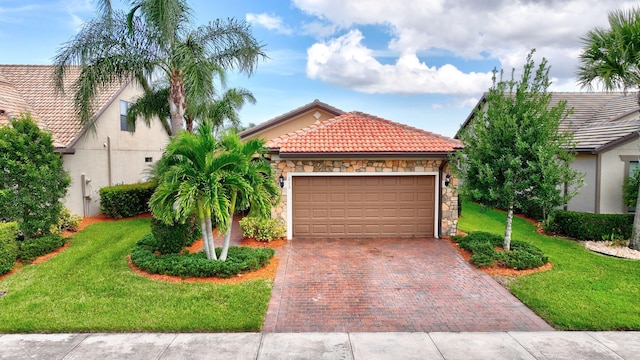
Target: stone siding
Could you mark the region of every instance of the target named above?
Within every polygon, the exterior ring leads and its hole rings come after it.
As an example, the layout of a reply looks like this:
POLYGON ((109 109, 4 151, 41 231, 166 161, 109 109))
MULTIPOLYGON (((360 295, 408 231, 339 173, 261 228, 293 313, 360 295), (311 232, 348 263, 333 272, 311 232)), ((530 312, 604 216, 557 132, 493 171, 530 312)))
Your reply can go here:
MULTIPOLYGON (((276 179, 281 175, 286 179, 288 173, 316 173, 320 172, 331 173, 345 172, 350 173, 386 173, 395 172, 399 173, 414 172, 438 172, 443 160, 404 160, 400 159, 392 160, 299 160, 273 159, 272 164, 276 172, 276 179)), ((449 187, 443 187, 439 199, 443 203, 441 209, 441 235, 446 236, 455 235, 457 229, 458 207, 458 197, 455 187, 457 180, 452 177, 449 187)), ((281 202, 272 209, 272 216, 283 219, 286 223, 287 195, 287 187, 292 186, 288 183, 282 191, 281 202)), ((451 172, 447 165, 444 170, 444 175, 451 172)))

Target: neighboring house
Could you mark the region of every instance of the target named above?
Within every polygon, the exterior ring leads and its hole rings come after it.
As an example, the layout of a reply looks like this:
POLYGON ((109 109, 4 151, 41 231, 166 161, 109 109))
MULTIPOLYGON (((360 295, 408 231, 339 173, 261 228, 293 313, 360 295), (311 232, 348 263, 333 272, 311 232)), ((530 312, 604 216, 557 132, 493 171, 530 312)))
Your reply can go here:
MULTIPOLYGON (((640 154, 638 130, 640 130, 640 116, 636 94, 589 92, 553 92, 552 97, 552 106, 563 100, 567 101, 569 109, 573 108, 573 112, 562 122, 560 130, 573 132, 577 155, 571 167, 583 173, 585 185, 579 190, 579 194, 566 205, 567 210, 595 213, 626 213, 633 210, 623 204, 622 195, 623 180, 637 167, 640 154)), ((462 126, 463 128, 474 118, 472 112, 462 126)), ((476 107, 484 106, 486 101, 484 95, 476 107)))
POLYGON ((267 140, 289 133, 296 131, 305 127, 345 113, 341 110, 315 99, 314 101, 284 114, 245 130, 238 135, 244 139, 249 139, 258 137, 267 140))
POLYGON ((71 87, 80 74, 79 68, 71 68, 65 83, 65 93, 56 92, 53 81, 53 66, 27 65, 0 65, 0 125, 7 125, 9 117, 17 117, 22 113, 29 112, 40 128, 51 132, 56 150, 62 156, 65 170, 69 172, 72 182, 64 202, 66 207, 76 214, 84 216, 91 216, 99 213, 99 189, 105 186, 123 183, 134 183, 146 180, 145 170, 160 158, 169 139, 168 135, 159 122, 153 122, 150 128, 139 124, 134 132, 128 131, 126 120, 127 106, 142 94, 142 89, 130 83, 110 86, 101 89, 96 100, 95 115, 90 127, 82 127, 74 110, 74 92, 71 87))
MULTIPOLYGON (((277 179, 281 179, 283 187, 281 201, 273 210, 273 215, 286 221, 287 238, 335 237, 436 237, 456 234, 457 224, 457 195, 454 191, 455 179, 451 178, 447 155, 462 145, 457 140, 359 112, 344 113, 316 100, 312 103, 257 126, 262 132, 272 134, 267 144, 277 179), (296 118, 314 118, 311 124, 291 131, 290 122, 296 118), (341 113, 325 120, 315 119, 323 110, 330 109, 341 113)), ((249 128, 244 134, 253 134, 249 128)))

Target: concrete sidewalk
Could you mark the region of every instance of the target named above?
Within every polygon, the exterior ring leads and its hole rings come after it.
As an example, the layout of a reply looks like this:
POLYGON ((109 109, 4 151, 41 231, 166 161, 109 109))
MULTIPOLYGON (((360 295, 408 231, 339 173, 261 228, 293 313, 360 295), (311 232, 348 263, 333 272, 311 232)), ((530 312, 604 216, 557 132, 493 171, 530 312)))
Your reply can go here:
POLYGON ((0 359, 204 359, 385 359, 590 359, 640 359, 640 332, 571 332, 552 331, 548 332, 470 332, 446 333, 442 332, 390 333, 209 333, 179 334, 151 333, 117 334, 12 334, 0 335, 0 359))

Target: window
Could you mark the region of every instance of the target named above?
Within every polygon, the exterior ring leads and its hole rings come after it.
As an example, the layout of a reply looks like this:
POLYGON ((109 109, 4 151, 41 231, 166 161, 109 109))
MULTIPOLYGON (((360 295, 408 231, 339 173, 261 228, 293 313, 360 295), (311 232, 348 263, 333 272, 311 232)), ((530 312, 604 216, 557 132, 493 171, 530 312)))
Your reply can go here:
POLYGON ((130 104, 129 102, 121 100, 120 103, 120 125, 121 131, 127 131, 134 132, 133 128, 129 127, 127 123, 127 115, 130 104))
POLYGON ((149 163, 153 162, 153 158, 151 157, 145 157, 145 163, 149 163))
MULTIPOLYGON (((625 163, 625 171, 624 169, 625 178, 633 175, 633 172, 638 168, 640 168, 639 156, 635 155, 620 155, 620 159, 625 163)), ((627 207, 623 204, 627 212, 631 213, 635 213, 635 207, 627 207)))

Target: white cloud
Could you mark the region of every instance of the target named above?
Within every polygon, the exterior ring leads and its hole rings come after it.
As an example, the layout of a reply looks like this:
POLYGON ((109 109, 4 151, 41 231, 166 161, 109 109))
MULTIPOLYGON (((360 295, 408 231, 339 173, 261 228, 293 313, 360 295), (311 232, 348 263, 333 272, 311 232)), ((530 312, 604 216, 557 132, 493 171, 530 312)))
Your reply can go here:
POLYGON ((308 49, 307 75, 313 79, 319 79, 330 84, 349 88, 368 93, 390 93, 411 94, 428 93, 451 94, 475 94, 483 92, 491 83, 491 73, 464 73, 454 66, 449 64, 438 67, 431 67, 419 60, 415 54, 405 54, 399 57, 395 64, 382 64, 372 56, 372 51, 362 45, 363 35, 359 30, 352 30, 346 34, 329 42, 317 43, 308 49))
POLYGON ((607 12, 636 6, 635 2, 620 0, 571 0, 553 1, 523 0, 423 0, 419 1, 403 0, 390 1, 386 0, 293 0, 294 5, 304 13, 317 18, 321 29, 327 29, 324 36, 333 35, 330 30, 350 29, 348 34, 318 42, 309 49, 308 76, 342 86, 352 86, 361 91, 373 92, 386 91, 395 87, 387 81, 391 75, 398 77, 394 84, 409 80, 413 92, 420 88, 429 92, 436 88, 444 89, 445 93, 466 93, 472 86, 459 81, 457 86, 446 81, 445 75, 457 81, 464 79, 477 85, 476 74, 465 74, 454 67, 445 65, 435 69, 417 61, 416 55, 436 50, 444 50, 453 55, 452 64, 458 59, 496 59, 504 70, 521 68, 529 51, 535 47, 537 58, 546 57, 551 65, 551 74, 559 88, 575 88, 574 77, 581 45, 580 37, 595 26, 607 26, 607 12), (386 50, 400 54, 394 66, 381 65, 370 50, 353 38, 354 30, 366 31, 365 26, 383 26, 392 37, 384 49, 375 49, 375 53, 386 50))
POLYGON ((276 32, 288 35, 292 34, 292 29, 283 24, 282 18, 264 13, 258 14, 248 13, 246 16, 246 21, 252 24, 257 24, 266 28, 266 29, 276 31, 276 32))
POLYGON ((30 5, 25 6, 15 7, 10 7, 0 6, 0 23, 20 23, 22 20, 21 14, 34 10, 36 6, 30 5))

